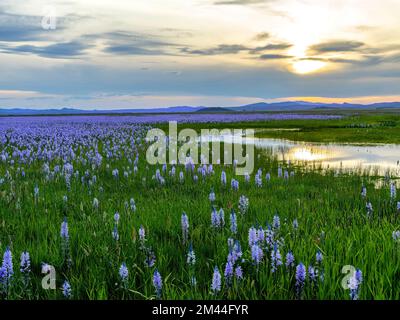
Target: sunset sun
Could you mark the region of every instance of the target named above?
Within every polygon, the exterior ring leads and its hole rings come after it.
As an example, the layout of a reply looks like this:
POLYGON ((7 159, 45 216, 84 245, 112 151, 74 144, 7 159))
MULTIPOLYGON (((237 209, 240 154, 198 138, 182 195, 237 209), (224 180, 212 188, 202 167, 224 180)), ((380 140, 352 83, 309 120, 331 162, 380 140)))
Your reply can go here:
POLYGON ((322 69, 326 66, 326 63, 322 61, 314 60, 301 60, 293 63, 292 67, 294 72, 300 74, 307 74, 311 73, 316 72, 322 69))

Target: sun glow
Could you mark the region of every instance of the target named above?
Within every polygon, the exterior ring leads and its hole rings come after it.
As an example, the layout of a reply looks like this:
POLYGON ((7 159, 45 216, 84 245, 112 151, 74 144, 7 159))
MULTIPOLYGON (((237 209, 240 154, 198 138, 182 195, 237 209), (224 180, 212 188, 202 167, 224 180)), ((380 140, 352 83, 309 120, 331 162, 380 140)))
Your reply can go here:
POLYGON ((313 150, 306 148, 296 148, 290 151, 293 159, 303 161, 315 161, 324 159, 326 156, 322 150, 313 150))
POLYGON ((294 62, 292 66, 294 71, 295 72, 299 74, 306 74, 315 72, 321 69, 326 66, 326 63, 322 61, 312 60, 302 60, 294 62))

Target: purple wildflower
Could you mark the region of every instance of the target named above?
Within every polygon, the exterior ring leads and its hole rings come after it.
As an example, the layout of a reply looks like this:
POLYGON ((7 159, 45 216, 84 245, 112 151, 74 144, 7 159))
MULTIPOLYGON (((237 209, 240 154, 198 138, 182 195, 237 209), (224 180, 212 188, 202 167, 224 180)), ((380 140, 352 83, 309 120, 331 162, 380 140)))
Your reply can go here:
POLYGON ((119 212, 116 212, 114 215, 114 219, 115 223, 117 223, 118 224, 120 219, 120 215, 119 212))
POLYGON ((248 242, 250 247, 251 247, 258 241, 258 237, 257 230, 253 227, 252 226, 249 230, 248 237, 248 242))
POLYGON ((214 202, 216 199, 215 193, 214 192, 212 188, 209 195, 209 200, 210 202, 214 202))
POLYGON ((316 254, 316 260, 317 264, 321 264, 323 260, 323 255, 319 250, 316 254))
POLYGON ((230 283, 234 273, 234 266, 231 261, 228 261, 226 264, 224 273, 225 279, 226 279, 228 283, 230 283))
POLYGON ((236 234, 237 232, 237 218, 235 213, 232 209, 230 217, 230 229, 233 234, 236 234))
POLYGON ((232 190, 237 191, 239 190, 239 181, 234 179, 232 179, 231 182, 231 186, 232 190))
POLYGON ((360 287, 363 280, 361 270, 357 269, 352 276, 349 281, 350 297, 353 300, 358 300, 360 291, 360 287))
POLYGON ((196 260, 195 252, 194 252, 192 244, 190 244, 189 249, 189 251, 187 257, 187 262, 188 264, 193 266, 194 264, 195 266, 196 260))
POLYGON ((119 270, 119 275, 122 282, 126 282, 128 280, 129 272, 127 267, 125 263, 122 263, 122 264, 119 270))
POLYGON ((312 283, 316 283, 318 275, 318 272, 314 267, 310 265, 308 269, 308 274, 310 279, 312 283))
POLYGON ((257 265, 261 264, 260 263, 263 258, 263 252, 262 250, 257 243, 256 243, 252 245, 251 249, 251 253, 253 262, 257 265))
POLYGON ((67 299, 71 298, 72 294, 72 290, 70 285, 68 281, 66 280, 65 280, 62 286, 62 292, 65 298, 67 298, 67 299))
POLYGON ((212 284, 211 285, 211 289, 213 293, 213 294, 217 294, 221 289, 221 275, 217 266, 215 266, 213 274, 212 284))
POLYGON ((117 225, 115 225, 113 230, 112 232, 112 236, 115 241, 118 241, 119 239, 119 235, 117 225))
POLYGON ((61 225, 61 230, 60 235, 61 233, 61 237, 64 241, 68 241, 69 237, 69 233, 68 226, 67 218, 65 216, 64 220, 61 225))
POLYGON ((181 221, 182 233, 183 243, 186 243, 188 239, 189 227, 189 220, 187 215, 185 214, 187 213, 183 213, 181 217, 181 221))
POLYGON ((273 221, 272 225, 274 229, 279 229, 280 227, 280 219, 278 215, 276 215, 273 217, 273 221))
POLYGON ((212 211, 211 217, 211 221, 212 227, 216 228, 220 227, 220 216, 217 212, 215 208, 213 208, 212 211))
POLYGON ((26 274, 27 274, 31 271, 30 267, 31 263, 30 261, 30 257, 29 253, 25 251, 26 252, 22 252, 20 262, 20 272, 26 274))
POLYGON ((143 226, 140 226, 139 231, 139 238, 141 243, 144 243, 146 239, 145 238, 145 230, 143 226))
POLYGON ((295 259, 293 253, 290 251, 289 251, 286 256, 286 262, 285 264, 287 268, 291 268, 294 267, 295 259))
POLYGON ((249 200, 246 196, 242 195, 239 200, 239 210, 241 214, 245 214, 248 211, 249 207, 249 200))
POLYGON ((225 186, 227 182, 227 179, 225 171, 222 171, 221 176, 221 183, 225 186))
POLYGON ((243 273, 242 268, 241 266, 237 266, 235 270, 235 275, 238 280, 244 279, 243 278, 243 273))
POLYGON ((296 280, 296 291, 299 298, 301 297, 301 294, 304 287, 306 276, 306 269, 302 262, 296 268, 296 272, 295 276, 296 280))
POLYGON ((273 251, 271 253, 271 269, 272 273, 274 273, 276 272, 278 267, 282 265, 282 258, 278 247, 275 243, 273 251))
POLYGON ((156 269, 153 275, 153 285, 156 291, 157 297, 160 298, 161 298, 162 288, 162 278, 160 274, 157 269, 156 269))

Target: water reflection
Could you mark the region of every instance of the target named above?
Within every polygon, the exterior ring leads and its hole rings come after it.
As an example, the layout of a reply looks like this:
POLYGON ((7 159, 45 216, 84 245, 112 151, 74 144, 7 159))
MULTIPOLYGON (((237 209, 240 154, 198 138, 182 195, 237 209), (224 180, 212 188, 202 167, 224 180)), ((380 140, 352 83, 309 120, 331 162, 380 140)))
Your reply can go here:
POLYGON ((254 144, 258 148, 271 150, 273 154, 277 156, 279 160, 310 163, 317 164, 324 168, 335 168, 354 169, 358 168, 365 169, 377 169, 381 175, 389 170, 396 174, 400 174, 400 145, 363 145, 341 144, 331 143, 327 144, 304 142, 295 142, 286 140, 263 138, 255 138, 247 141, 254 144))
MULTIPOLYGON (((400 175, 400 145, 388 144, 378 144, 374 145, 326 143, 298 142, 281 139, 261 138, 243 138, 244 142, 254 144, 258 149, 267 150, 275 156, 281 161, 301 162, 307 165, 316 165, 325 168, 357 170, 369 170, 378 174, 383 175, 388 171, 396 175, 400 175)), ((234 143, 242 143, 242 136, 225 136, 218 137, 222 140, 229 141, 231 137, 234 143)), ((204 136, 200 139, 211 141, 211 136, 204 136)))

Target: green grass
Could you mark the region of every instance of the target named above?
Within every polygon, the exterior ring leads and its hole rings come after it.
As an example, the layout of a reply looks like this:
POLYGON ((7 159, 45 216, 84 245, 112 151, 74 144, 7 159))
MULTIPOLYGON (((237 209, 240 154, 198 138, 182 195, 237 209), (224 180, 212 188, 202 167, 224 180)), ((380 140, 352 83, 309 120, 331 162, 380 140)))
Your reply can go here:
MULTIPOLYGON (((256 129, 256 137, 278 138, 298 141, 348 143, 383 143, 400 144, 400 111, 391 110, 371 111, 360 110, 356 112, 347 110, 342 110, 332 111, 325 111, 326 114, 337 115, 343 117, 339 119, 322 120, 318 121, 314 120, 278 120, 236 123, 208 124, 191 124, 186 126, 194 128, 242 128, 252 128, 256 129), (292 131, 286 129, 297 129, 292 131)), ((321 112, 300 112, 306 114, 321 114, 321 112)))
MULTIPOLYGON (((122 175, 124 168, 132 167, 125 156, 103 163, 100 168, 92 170, 90 166, 75 162, 74 169, 82 173, 87 170, 98 179, 92 188, 75 178, 71 178, 71 191, 67 190, 64 178, 59 174, 47 182, 42 172, 43 162, 37 160, 30 165, 0 166, 0 177, 8 171, 14 179, 5 181, 0 190, 0 248, 2 253, 9 245, 14 255, 14 280, 8 299, 62 299, 61 285, 66 278, 71 283, 74 299, 147 299, 156 298, 151 278, 156 267, 163 277, 162 299, 295 299, 294 282, 294 270, 287 270, 283 265, 274 275, 271 271, 271 261, 267 254, 258 268, 252 264, 248 241, 248 231, 251 226, 266 226, 278 213, 282 225, 277 235, 284 243, 280 248, 283 258, 289 250, 293 251, 297 263, 303 262, 307 268, 311 264, 315 265, 315 254, 319 249, 324 255, 323 265, 318 269, 324 274, 324 280, 313 286, 307 281, 303 299, 349 299, 349 291, 342 288, 341 283, 344 276, 341 272, 343 266, 352 265, 362 270, 364 278, 360 294, 360 299, 400 299, 399 244, 393 241, 392 232, 400 228, 400 221, 395 202, 390 200, 388 185, 381 189, 374 189, 375 178, 355 172, 355 174, 327 172, 294 166, 288 169, 296 174, 287 181, 277 177, 278 165, 284 165, 265 152, 258 157, 255 168, 263 167, 263 178, 268 171, 273 177, 268 184, 264 179, 262 188, 255 187, 253 174, 250 184, 246 184, 243 177, 239 177, 240 191, 232 191, 229 184, 234 175, 231 167, 226 167, 228 187, 220 184, 221 166, 215 166, 215 175, 195 183, 188 174, 183 184, 179 182, 178 174, 182 167, 178 169, 176 178, 166 176, 166 185, 160 186, 152 178, 157 167, 147 166, 142 148, 138 174, 126 178, 122 175), (244 216, 238 214, 238 233, 234 238, 240 241, 243 251, 244 280, 233 283, 229 288, 223 280, 222 291, 215 296, 210 293, 212 274, 216 265, 223 274, 228 253, 227 239, 233 236, 229 229, 230 207, 238 213, 238 199, 243 194, 250 199, 250 209, 244 216), (183 244, 180 222, 182 212, 187 212, 190 224, 189 239, 196 253, 196 265, 190 269, 186 263, 188 243, 183 244), (211 187, 216 191, 216 207, 225 209, 225 228, 216 231, 210 226, 211 206, 208 197, 211 187), (28 250, 32 259, 32 280, 27 290, 23 288, 18 265, 21 252, 28 250), (69 269, 63 260, 60 226, 64 216, 68 217, 72 265, 69 269), (41 266, 43 262, 53 265, 57 272, 57 290, 44 290, 41 286, 41 266), (141 225, 145 227, 148 246, 154 250, 156 262, 154 267, 146 267, 138 238, 138 230, 141 225), (125 261, 130 271, 127 289, 122 288, 118 276, 118 269, 125 261), (113 216, 117 210, 120 214, 119 230, 120 240, 114 241, 111 234, 114 226, 113 216), (131 198, 135 198, 137 210, 134 214, 123 204, 131 198), (367 200, 372 202, 375 211, 371 218, 367 218, 365 206, 367 200), (363 182, 368 188, 368 199, 363 199, 360 195, 363 182), (120 179, 112 177, 111 170, 119 168, 120 179), (191 275, 196 275, 197 285, 194 289, 190 283, 191 275), (94 210, 92 203, 95 197, 99 199, 100 207, 94 210), (26 176, 22 177, 16 169, 21 166, 25 168, 26 176), (33 193, 36 184, 39 188, 39 196, 36 202, 33 193), (291 223, 298 218, 299 230, 294 230, 291 223), (67 205, 63 201, 63 195, 68 195, 67 205)), ((350 118, 338 121, 314 122, 314 128, 325 131, 328 125, 353 123, 356 119, 350 118)), ((311 129, 311 122, 299 123, 285 122, 286 127, 296 126, 311 129)), ((375 117, 364 121, 378 122, 385 118, 375 117)), ((50 167, 63 164, 60 160, 51 163, 50 167)))

